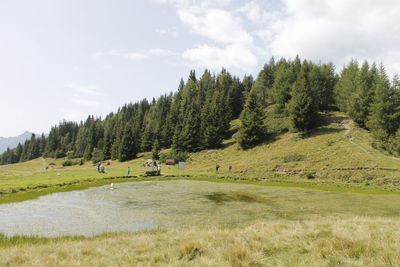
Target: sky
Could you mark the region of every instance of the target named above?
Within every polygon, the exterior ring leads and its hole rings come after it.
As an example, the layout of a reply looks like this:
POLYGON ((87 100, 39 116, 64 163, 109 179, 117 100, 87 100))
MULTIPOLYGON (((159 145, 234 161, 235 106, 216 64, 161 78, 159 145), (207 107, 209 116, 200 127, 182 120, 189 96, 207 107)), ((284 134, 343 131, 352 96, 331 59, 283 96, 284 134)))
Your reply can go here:
POLYGON ((86 118, 89 114, 102 117, 125 104, 146 98, 150 99, 177 89, 180 78, 186 79, 192 68, 200 76, 206 67, 216 73, 224 67, 239 78, 248 73, 255 76, 271 56, 293 58, 297 55, 318 62, 333 62, 339 72, 343 65, 353 58, 384 63, 390 74, 400 73, 400 24, 397 19, 400 12, 400 2, 392 0, 223 0, 14 0, 0 0, 0 137, 16 136, 28 130, 37 133, 48 132, 52 126, 65 119, 78 121, 86 118))

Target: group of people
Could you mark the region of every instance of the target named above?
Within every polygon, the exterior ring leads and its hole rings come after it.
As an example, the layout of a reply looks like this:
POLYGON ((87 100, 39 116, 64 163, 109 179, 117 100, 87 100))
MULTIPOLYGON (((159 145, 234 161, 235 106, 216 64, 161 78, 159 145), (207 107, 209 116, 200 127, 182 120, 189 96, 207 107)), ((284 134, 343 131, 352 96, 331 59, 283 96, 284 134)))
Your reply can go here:
MULTIPOLYGON (((215 170, 217 174, 218 173, 221 166, 217 163, 215 166, 215 170)), ((228 172, 232 172, 233 167, 232 166, 230 163, 228 166, 228 172)))
POLYGON ((156 161, 153 161, 153 163, 152 170, 155 171, 159 171, 160 173, 161 169, 161 161, 158 162, 158 165, 156 161))
MULTIPOLYGON (((152 168, 153 171, 156 171, 161 172, 161 162, 160 160, 157 164, 157 161, 153 161, 152 168)), ((105 173, 105 166, 103 165, 99 162, 97 166, 97 171, 100 173, 105 173)), ((215 169, 216 173, 218 173, 221 166, 217 163, 216 162, 215 169)), ((230 163, 228 166, 228 171, 229 173, 232 172, 233 167, 232 166, 230 163)), ((131 173, 131 168, 132 167, 128 166, 127 171, 127 172, 128 177, 131 173)), ((107 165, 110 165, 109 161, 108 163, 107 161, 107 165)))
MULTIPOLYGON (((152 165, 152 170, 155 171, 156 171, 160 172, 161 170, 161 161, 158 162, 158 163, 155 161, 154 160, 152 164, 151 167, 152 165)), ((131 173, 131 169, 130 166, 128 166, 127 171, 127 172, 128 177, 131 173)))
MULTIPOLYGON (((97 171, 100 173, 105 173, 105 166, 100 162, 98 162, 97 167, 97 171)), ((112 164, 110 163, 112 162, 108 161, 105 163, 107 167, 108 166, 112 164)))
POLYGON ((105 166, 103 165, 99 162, 97 166, 97 171, 100 173, 105 173, 105 166))

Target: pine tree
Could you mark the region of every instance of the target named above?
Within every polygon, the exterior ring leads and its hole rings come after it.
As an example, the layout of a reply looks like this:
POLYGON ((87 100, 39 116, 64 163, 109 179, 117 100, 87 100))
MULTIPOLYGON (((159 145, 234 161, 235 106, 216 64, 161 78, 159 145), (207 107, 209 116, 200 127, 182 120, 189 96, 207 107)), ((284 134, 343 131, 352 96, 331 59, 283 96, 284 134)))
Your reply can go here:
POLYGON ((141 151, 146 152, 151 150, 154 138, 154 132, 152 122, 149 122, 149 123, 145 128, 142 134, 140 147, 141 151))
POLYGON ((160 152, 161 150, 160 145, 158 139, 155 139, 152 146, 152 159, 155 160, 159 160, 160 158, 160 152))
POLYGON ((299 131, 303 132, 307 132, 313 125, 317 117, 317 108, 314 102, 312 97, 312 93, 310 88, 310 84, 308 75, 310 71, 309 64, 305 62, 303 65, 298 77, 296 81, 293 86, 292 92, 292 96, 288 106, 289 115, 292 123, 293 127, 299 131))
POLYGON ((177 151, 196 151, 201 149, 201 134, 200 127, 201 129, 200 111, 200 104, 198 83, 193 80, 194 79, 189 79, 182 91, 182 99, 180 102, 180 107, 178 119, 175 130, 173 141, 173 149, 177 151))
POLYGON ((115 130, 115 135, 114 140, 112 145, 111 154, 111 159, 115 160, 119 158, 120 154, 120 150, 122 137, 123 133, 123 126, 122 122, 120 122, 116 125, 115 130))
POLYGON ((126 125, 123 134, 120 145, 119 155, 118 159, 120 160, 118 161, 125 161, 130 160, 136 158, 136 156, 138 152, 138 148, 137 144, 135 140, 134 134, 131 127, 128 125, 126 125))
POLYGON ((251 75, 249 76, 245 75, 242 81, 243 89, 244 89, 243 96, 243 106, 245 102, 247 97, 250 92, 250 91, 254 84, 254 79, 251 75))
POLYGON ((359 69, 358 63, 356 60, 352 60, 342 71, 339 80, 336 85, 334 90, 335 100, 337 105, 341 111, 345 112, 349 112, 351 105, 351 103, 354 98, 354 92, 356 92, 358 75, 359 69))
POLYGON ((375 140, 375 144, 377 147, 386 149, 390 137, 395 136, 400 126, 400 107, 397 96, 398 92, 391 86, 385 70, 383 66, 381 66, 379 72, 377 80, 375 84, 375 93, 374 102, 371 107, 371 112, 367 122, 367 126, 373 134, 375 140))
POLYGON ((103 150, 104 159, 111 159, 112 150, 112 146, 114 138, 113 131, 114 131, 113 127, 114 125, 113 120, 110 119, 110 123, 108 125, 104 126, 105 128, 104 139, 103 146, 102 150, 103 150))
POLYGON ((371 104, 373 103, 374 91, 374 79, 373 74, 370 72, 368 63, 365 61, 360 70, 357 78, 356 89, 354 96, 350 101, 349 111, 349 115, 356 123, 362 127, 365 127, 370 112, 371 104))
POLYGON ((229 129, 229 124, 230 120, 229 115, 224 112, 228 112, 226 107, 227 103, 224 102, 224 96, 222 91, 217 89, 209 95, 206 103, 203 107, 201 114, 202 122, 201 126, 202 136, 202 141, 205 148, 212 148, 220 146, 223 140, 226 136, 229 129))
POLYGON ((277 69, 275 75, 275 79, 272 87, 270 91, 270 98, 272 102, 277 104, 277 111, 283 111, 287 103, 290 99, 290 89, 292 85, 292 78, 293 74, 292 67, 285 60, 281 60, 277 65, 277 69))
POLYGON ((96 148, 95 148, 92 153, 91 158, 93 163, 96 163, 104 160, 104 154, 102 149, 96 148))
POLYGON ((260 98, 256 87, 253 87, 250 92, 248 96, 243 110, 240 117, 241 123, 242 124, 238 132, 237 140, 241 148, 246 149, 250 148, 264 140, 266 136, 266 128, 264 123, 265 115, 263 108, 263 102, 260 98))
POLYGON ((262 104, 265 106, 267 102, 267 96, 269 95, 269 91, 272 87, 274 82, 275 77, 276 67, 275 59, 272 57, 267 64, 265 64, 263 69, 260 72, 257 77, 256 81, 254 82, 254 86, 257 90, 259 95, 261 96, 262 104))
POLYGON ((336 82, 336 76, 334 70, 334 68, 332 64, 319 65, 315 65, 310 63, 311 65, 311 69, 309 74, 310 88, 312 92, 316 107, 319 110, 328 110, 333 103, 334 105, 333 92, 336 82))

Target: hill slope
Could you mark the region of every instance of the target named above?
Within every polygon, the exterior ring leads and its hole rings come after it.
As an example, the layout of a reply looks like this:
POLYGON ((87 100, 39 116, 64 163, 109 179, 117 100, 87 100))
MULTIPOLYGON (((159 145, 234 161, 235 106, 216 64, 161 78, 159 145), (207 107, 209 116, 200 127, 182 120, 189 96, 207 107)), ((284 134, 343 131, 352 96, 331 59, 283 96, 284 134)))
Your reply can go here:
MULTIPOLYGON (((339 113, 332 113, 325 117, 325 125, 321 126, 310 132, 309 136, 305 138, 300 137, 298 133, 286 133, 273 135, 269 141, 252 149, 244 151, 239 149, 233 140, 226 140, 224 149, 210 150, 192 154, 187 168, 195 172, 212 172, 216 162, 222 166, 222 172, 227 173, 228 164, 233 165, 233 173, 255 178, 259 180, 290 180, 300 182, 313 182, 317 181, 330 183, 337 182, 388 185, 399 185, 400 175, 400 159, 385 154, 372 148, 371 143, 372 139, 368 132, 356 126, 351 120, 339 113)), ((277 120, 276 125, 285 125, 284 120, 277 120)))
MULTIPOLYGON (((163 166, 162 173, 172 176, 189 175, 193 177, 204 177, 234 179, 268 182, 273 182, 308 185, 361 188, 371 190, 400 191, 400 160, 385 154, 371 147, 371 138, 368 132, 355 126, 348 118, 338 113, 331 113, 325 116, 325 124, 316 128, 305 138, 301 138, 298 133, 284 132, 287 125, 286 118, 270 118, 268 125, 272 132, 270 140, 254 148, 244 151, 239 149, 234 139, 225 140, 223 148, 208 150, 190 154, 185 171, 178 171, 176 166, 163 166), (219 173, 215 174, 215 163, 221 165, 219 173), (233 167, 232 173, 227 170, 230 163, 233 167)), ((88 162, 82 166, 62 167, 63 159, 45 159, 41 158, 28 162, 10 165, 0 166, 0 191, 5 192, 24 190, 29 187, 34 189, 36 185, 64 185, 72 182, 77 183, 86 179, 103 179, 107 177, 118 177, 125 176, 127 167, 131 166, 133 175, 143 174, 146 168, 140 166, 147 158, 151 158, 151 153, 143 153, 137 159, 127 162, 111 162, 110 166, 106 167, 106 174, 97 173, 93 164, 88 162)), ((239 121, 232 121, 232 134, 237 129, 239 121)))
MULTIPOLYGON (((398 227, 398 209, 393 207, 387 217, 367 216, 359 217, 353 213, 345 218, 336 212, 334 207, 347 207, 347 202, 355 209, 365 207, 367 203, 353 196, 356 194, 320 192, 323 200, 330 194, 344 198, 342 206, 336 200, 322 207, 327 213, 333 212, 330 217, 316 220, 308 218, 317 210, 309 208, 309 213, 301 212, 305 219, 300 221, 282 220, 264 221, 244 227, 222 228, 200 228, 161 230, 139 233, 106 234, 91 238, 71 237, 53 239, 24 237, 7 238, 0 234, 0 265, 19 265, 24 266, 57 264, 62 256, 65 266, 88 265, 145 265, 222 266, 277 265, 288 266, 309 265, 311 261, 316 266, 372 266, 395 265, 399 260, 399 238, 395 231, 398 227), (135 253, 124 253, 128 250, 135 253)), ((350 120, 338 112, 325 115, 324 124, 311 131, 308 137, 302 139, 298 133, 288 132, 286 118, 269 116, 268 125, 271 138, 265 143, 247 151, 239 150, 233 139, 225 140, 223 148, 191 153, 185 171, 178 171, 176 166, 162 166, 165 179, 172 179, 176 176, 187 176, 183 179, 202 179, 247 182, 270 185, 287 185, 316 187, 322 189, 333 188, 338 191, 345 189, 352 191, 385 192, 400 193, 400 160, 372 148, 370 134, 354 125, 350 120), (216 162, 222 166, 217 175, 214 169, 216 162), (230 163, 233 167, 233 172, 227 170, 230 163)), ((58 191, 72 190, 114 182, 138 180, 138 177, 109 180, 110 177, 124 176, 129 165, 135 175, 141 174, 148 169, 139 166, 152 154, 144 153, 137 159, 127 162, 111 162, 104 175, 97 173, 95 165, 88 162, 82 166, 62 167, 63 159, 36 159, 29 162, 0 166, 0 203, 21 200, 31 192, 33 197, 58 191)), ((372 201, 372 213, 394 200, 398 201, 399 195, 389 196, 374 196, 384 199, 384 204, 372 201)), ((297 202, 307 205, 315 191, 305 189, 306 197, 301 199, 297 193, 294 197, 297 202)), ((284 202, 285 215, 291 207, 286 193, 274 201, 284 202)), ((235 132, 240 122, 233 120, 231 131, 235 132)), ((317 204, 325 203, 312 200, 317 204)), ((289 188, 280 188, 284 192, 289 188)), ((362 195, 367 199, 371 195, 362 195)))

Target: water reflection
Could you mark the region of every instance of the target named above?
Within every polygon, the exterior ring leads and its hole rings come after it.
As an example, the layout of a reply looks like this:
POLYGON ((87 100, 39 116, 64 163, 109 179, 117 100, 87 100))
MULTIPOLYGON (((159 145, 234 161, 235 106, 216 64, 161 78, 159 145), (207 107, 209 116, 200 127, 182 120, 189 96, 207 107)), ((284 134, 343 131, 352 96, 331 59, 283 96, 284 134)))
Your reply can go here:
POLYGON ((230 225, 242 224, 259 220, 292 219, 297 220, 320 216, 341 215, 339 216, 368 215, 388 216, 399 210, 400 198, 395 196, 389 199, 384 196, 376 196, 357 194, 332 193, 316 191, 312 194, 308 194, 309 190, 291 188, 269 187, 239 184, 229 184, 194 181, 150 181, 115 184, 112 191, 109 185, 81 191, 58 193, 41 197, 36 200, 0 205, 0 232, 10 235, 16 234, 46 236, 75 235, 92 235, 106 232, 127 231, 138 231, 147 229, 175 227, 179 226, 230 225), (362 203, 358 205, 349 205, 349 203, 362 203))

